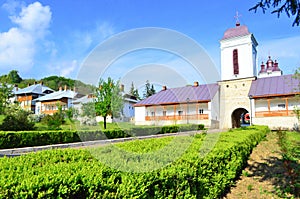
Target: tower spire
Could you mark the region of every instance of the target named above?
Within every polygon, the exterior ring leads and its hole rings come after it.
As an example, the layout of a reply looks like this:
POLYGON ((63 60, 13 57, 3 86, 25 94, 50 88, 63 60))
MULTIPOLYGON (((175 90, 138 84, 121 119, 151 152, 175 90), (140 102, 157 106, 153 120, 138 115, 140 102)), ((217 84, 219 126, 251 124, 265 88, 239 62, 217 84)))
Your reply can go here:
POLYGON ((240 22, 239 19, 242 15, 239 14, 237 10, 236 13, 237 14, 233 17, 236 19, 236 26, 240 26, 240 22))

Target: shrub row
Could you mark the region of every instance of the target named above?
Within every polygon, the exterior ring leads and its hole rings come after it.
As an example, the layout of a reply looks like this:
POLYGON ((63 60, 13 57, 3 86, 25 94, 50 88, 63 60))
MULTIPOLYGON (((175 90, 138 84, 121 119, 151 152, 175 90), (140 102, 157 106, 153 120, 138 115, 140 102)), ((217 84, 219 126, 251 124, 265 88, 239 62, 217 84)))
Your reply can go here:
POLYGON ((8 132, 0 131, 0 148, 3 149, 23 147, 38 146, 53 144, 68 143, 84 141, 100 140, 107 139, 122 138, 134 136, 138 136, 158 134, 171 133, 182 131, 187 131, 200 129, 204 129, 204 125, 198 125, 192 124, 190 125, 178 125, 160 127, 156 126, 143 127, 139 128, 125 129, 116 129, 100 131, 101 130, 87 131, 69 131, 63 130, 41 131, 26 131, 8 132))
MULTIPOLYGON (((43 151, 14 158, 0 158, 0 198, 190 198, 220 198, 224 192, 234 181, 244 167, 253 148, 261 141, 268 131, 268 127, 252 127, 240 130, 235 130, 221 134, 213 150, 207 155, 203 157, 199 156, 199 149, 209 135, 203 136, 196 136, 191 140, 193 141, 185 153, 176 161, 158 169, 150 172, 123 172, 106 166, 91 155, 90 151, 72 149, 43 151)), ((146 145, 148 149, 153 148, 157 150, 157 145, 162 145, 171 141, 171 137, 129 142, 123 144, 124 148, 131 149, 141 155, 140 151, 144 151, 145 148, 137 149, 146 145)), ((123 161, 119 159, 107 148, 101 148, 103 154, 103 150, 108 154, 111 160, 125 166, 130 165, 131 161, 123 161)), ((167 152, 176 153, 176 147, 163 150, 167 152)), ((180 136, 179 138, 185 140, 190 136, 180 136)), ((128 154, 123 154, 123 158, 128 154)))

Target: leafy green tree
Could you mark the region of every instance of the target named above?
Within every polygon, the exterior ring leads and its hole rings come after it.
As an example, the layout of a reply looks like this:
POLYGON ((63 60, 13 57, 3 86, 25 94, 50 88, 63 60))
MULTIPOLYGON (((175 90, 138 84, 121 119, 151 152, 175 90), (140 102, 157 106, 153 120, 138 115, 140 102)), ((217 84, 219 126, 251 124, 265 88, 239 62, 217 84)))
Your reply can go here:
POLYGON ((16 104, 10 104, 5 110, 5 114, 6 116, 0 126, 0 130, 5 131, 18 131, 33 130, 35 129, 34 124, 34 122, 29 119, 30 111, 27 111, 22 109, 16 104))
POLYGON ((271 12, 273 14, 277 14, 277 17, 280 17, 280 13, 281 14, 285 12, 288 17, 295 16, 295 17, 294 21, 292 25, 294 26, 295 25, 299 26, 300 24, 300 4, 299 0, 260 0, 255 6, 249 9, 249 11, 250 11, 254 10, 256 13, 259 8, 263 9, 262 10, 264 14, 268 9, 273 8, 271 12))
POLYGON ((117 117, 119 116, 122 110, 123 106, 123 99, 120 88, 119 83, 120 85, 119 81, 115 82, 109 77, 106 82, 102 79, 100 79, 99 83, 99 87, 96 89, 95 94, 95 109, 96 115, 102 116, 104 119, 104 129, 106 129, 106 118, 107 116, 111 116, 112 118, 117 117))
POLYGON ((140 100, 141 99, 138 92, 138 89, 136 89, 133 83, 132 81, 130 89, 129 94, 136 97, 137 100, 140 100))
POLYGON ((69 120, 69 121, 73 123, 74 122, 73 119, 74 116, 76 111, 73 107, 69 107, 68 109, 64 111, 66 115, 66 116, 69 120))
POLYGON ((86 116, 90 118, 92 118, 96 116, 95 107, 95 106, 94 102, 90 102, 82 104, 81 111, 82 111, 81 116, 84 116, 82 117, 86 116))
POLYGON ((12 84, 16 84, 21 82, 22 80, 22 79, 19 75, 17 70, 12 70, 12 72, 11 70, 7 76, 7 83, 12 84))
POLYGON ((1 83, 0 88, 0 114, 4 114, 4 112, 9 103, 9 97, 10 99, 13 95, 12 91, 12 87, 5 83, 1 83))
POLYGON ((155 94, 156 92, 154 88, 154 87, 153 83, 152 86, 147 79, 145 86, 145 90, 143 96, 144 99, 151 96, 155 94))

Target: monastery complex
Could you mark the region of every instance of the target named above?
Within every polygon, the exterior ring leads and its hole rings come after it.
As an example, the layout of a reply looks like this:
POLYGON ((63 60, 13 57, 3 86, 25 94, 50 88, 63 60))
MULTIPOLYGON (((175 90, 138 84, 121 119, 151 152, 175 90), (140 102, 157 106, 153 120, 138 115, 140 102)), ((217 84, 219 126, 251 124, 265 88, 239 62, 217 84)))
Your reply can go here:
POLYGON ((248 27, 237 22, 235 27, 226 30, 220 42, 221 64, 221 80, 212 84, 200 85, 195 81, 193 86, 187 86, 176 88, 168 88, 164 85, 161 91, 135 104, 135 121, 136 125, 151 125, 184 124, 189 123, 204 124, 208 127, 213 128, 222 128, 222 129, 239 127, 245 125, 267 125, 271 128, 292 128, 299 123, 294 110, 300 107, 300 101, 298 97, 299 91, 300 81, 291 75, 284 75, 280 68, 279 64, 269 56, 266 61, 259 66, 257 64, 257 50, 258 43, 253 34, 249 32, 248 27))

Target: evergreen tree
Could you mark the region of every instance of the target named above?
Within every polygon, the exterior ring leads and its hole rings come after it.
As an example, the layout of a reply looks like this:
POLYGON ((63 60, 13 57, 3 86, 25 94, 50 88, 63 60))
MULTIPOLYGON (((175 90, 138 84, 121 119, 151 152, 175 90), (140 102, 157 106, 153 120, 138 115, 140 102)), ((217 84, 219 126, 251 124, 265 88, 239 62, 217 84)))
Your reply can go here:
POLYGON ((155 90, 154 87, 153 83, 152 86, 147 79, 145 86, 145 90, 143 94, 143 97, 144 99, 153 95, 157 92, 155 90))
POLYGON ((281 13, 286 13, 286 14, 288 17, 293 16, 295 16, 295 19, 293 23, 293 27, 295 25, 299 26, 300 24, 300 5, 299 0, 283 0, 285 1, 279 0, 260 0, 255 6, 249 9, 249 11, 253 10, 256 12, 258 8, 261 8, 263 11, 263 13, 271 7, 273 7, 273 10, 271 11, 272 15, 273 13, 277 14, 277 17, 279 17, 281 13))
POLYGON ((132 81, 130 89, 129 94, 136 97, 137 100, 140 100, 140 95, 139 97, 138 89, 135 89, 135 87, 132 81))

